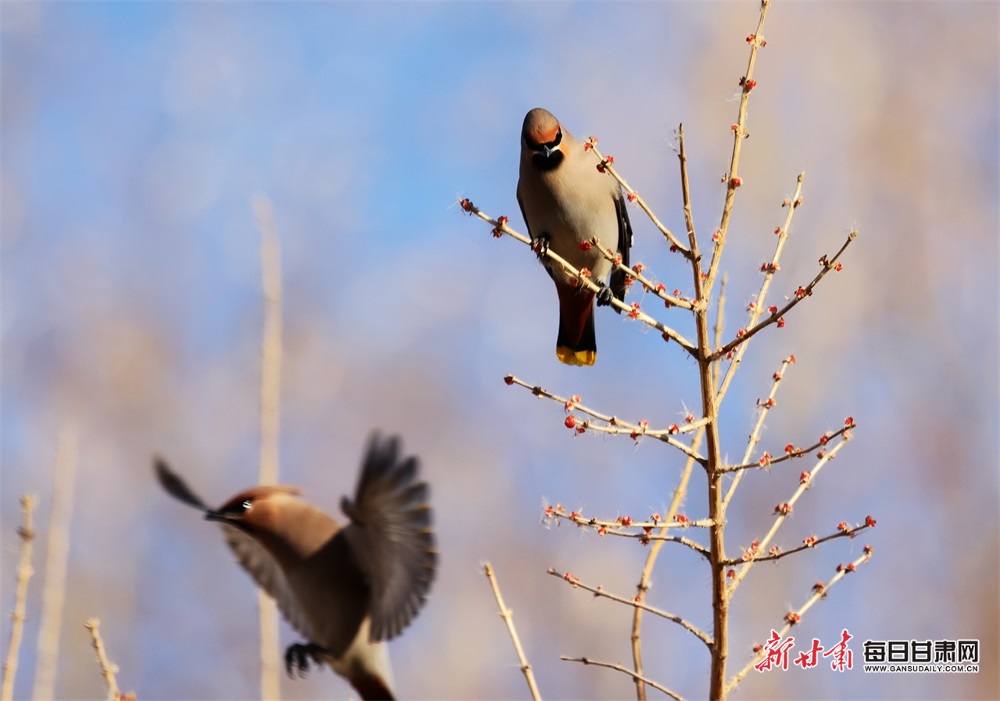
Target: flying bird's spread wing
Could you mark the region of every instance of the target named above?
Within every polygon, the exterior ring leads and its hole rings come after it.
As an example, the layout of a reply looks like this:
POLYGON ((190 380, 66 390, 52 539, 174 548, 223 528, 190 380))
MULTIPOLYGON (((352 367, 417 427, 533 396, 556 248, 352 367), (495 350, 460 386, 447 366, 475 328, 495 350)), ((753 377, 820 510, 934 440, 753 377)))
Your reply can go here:
POLYGON ((398 438, 381 439, 376 433, 371 438, 353 503, 345 497, 341 506, 352 523, 344 530, 348 542, 369 578, 372 594, 370 639, 376 641, 392 639, 410 623, 424 603, 434 577, 437 558, 432 529, 432 513, 428 502, 429 490, 427 484, 418 480, 419 461, 414 457, 400 459, 398 438))
POLYGON ((275 559, 252 537, 238 528, 227 523, 221 524, 225 539, 239 563, 251 576, 262 589, 275 600, 279 609, 289 624, 308 640, 313 639, 308 620, 298 603, 283 572, 275 559))
MULTIPOLYGON (((291 591, 284 575, 278 564, 266 550, 249 535, 226 523, 221 523, 225 538, 241 565, 267 593, 275 599, 280 610, 289 623, 308 639, 310 639, 308 622, 291 591)), ((188 505, 205 512, 211 511, 210 507, 188 486, 184 479, 174 472, 162 458, 157 455, 154 459, 154 468, 158 481, 168 494, 188 505)))

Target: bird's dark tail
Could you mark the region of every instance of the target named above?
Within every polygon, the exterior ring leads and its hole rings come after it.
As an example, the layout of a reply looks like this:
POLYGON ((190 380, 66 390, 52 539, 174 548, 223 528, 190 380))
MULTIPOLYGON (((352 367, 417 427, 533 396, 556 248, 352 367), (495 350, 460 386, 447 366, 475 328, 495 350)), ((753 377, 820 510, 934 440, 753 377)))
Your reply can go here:
POLYGON ((556 284, 560 305, 560 315, 556 354, 558 359, 565 364, 584 366, 592 366, 596 359, 596 340, 593 303, 594 295, 577 288, 556 284))

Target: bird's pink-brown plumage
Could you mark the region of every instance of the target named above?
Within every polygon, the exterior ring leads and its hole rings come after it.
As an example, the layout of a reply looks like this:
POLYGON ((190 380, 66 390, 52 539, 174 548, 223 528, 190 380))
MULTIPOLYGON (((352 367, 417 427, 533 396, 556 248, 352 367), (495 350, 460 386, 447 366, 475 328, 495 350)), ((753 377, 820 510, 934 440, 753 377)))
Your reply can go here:
POLYGON ((437 563, 427 485, 418 479, 418 464, 415 458, 400 459, 397 439, 382 440, 373 436, 362 468, 354 501, 343 500, 342 507, 350 521, 343 526, 328 515, 299 498, 299 489, 283 486, 258 486, 237 494, 217 509, 209 509, 162 460, 156 460, 156 471, 162 485, 173 496, 206 512, 206 518, 221 521, 226 540, 241 565, 276 602, 286 619, 311 645, 309 654, 327 663, 354 686, 364 699, 392 698, 392 679, 385 642, 399 634, 420 611, 429 590, 437 563))

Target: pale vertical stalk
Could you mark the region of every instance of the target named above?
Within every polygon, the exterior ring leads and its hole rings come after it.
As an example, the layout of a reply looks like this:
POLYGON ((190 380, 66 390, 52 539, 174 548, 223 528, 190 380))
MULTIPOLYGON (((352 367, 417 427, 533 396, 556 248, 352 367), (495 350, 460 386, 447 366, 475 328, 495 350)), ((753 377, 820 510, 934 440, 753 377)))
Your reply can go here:
MULTIPOLYGON (((264 196, 257 196, 252 203, 261 236, 262 283, 265 308, 263 330, 261 395, 261 442, 259 484, 275 484, 278 480, 278 443, 280 420, 280 385, 282 346, 281 277, 279 239, 274 222, 273 210, 269 201, 264 196)), ((261 648, 261 695, 264 700, 280 699, 280 655, 277 608, 274 600, 260 588, 258 596, 261 648)))
MULTIPOLYGON (((637 701, 647 701, 645 682, 640 678, 643 674, 641 635, 642 609, 637 606, 633 612, 631 640, 635 678, 637 701)), ((694 457, 689 456, 682 471, 679 482, 663 520, 664 526, 655 531, 659 536, 667 532, 667 525, 673 521, 687 495, 687 488, 695 463, 694 457)), ((635 600, 639 602, 644 601, 647 592, 651 585, 652 575, 657 557, 666 540, 654 540, 650 546, 638 586, 635 600)), ((691 448, 696 452, 704 436, 705 428, 701 427, 692 439, 691 448)))
POLYGON ((32 697, 38 701, 44 701, 55 698, 55 683, 63 610, 65 601, 69 535, 69 529, 72 517, 74 485, 78 459, 78 434, 75 426, 64 426, 59 433, 53 480, 53 498, 46 551, 45 573, 39 635, 37 647, 38 653, 32 697))
POLYGON ((13 696, 13 686, 17 668, 19 648, 23 634, 23 629, 26 618, 26 602, 28 581, 34 572, 31 565, 32 543, 35 535, 32 523, 32 515, 36 498, 32 495, 22 495, 20 501, 22 508, 22 525, 18 530, 18 534, 21 539, 21 556, 18 569, 14 611, 11 615, 12 621, 9 644, 5 662, 0 697, 3 701, 10 701, 13 696))

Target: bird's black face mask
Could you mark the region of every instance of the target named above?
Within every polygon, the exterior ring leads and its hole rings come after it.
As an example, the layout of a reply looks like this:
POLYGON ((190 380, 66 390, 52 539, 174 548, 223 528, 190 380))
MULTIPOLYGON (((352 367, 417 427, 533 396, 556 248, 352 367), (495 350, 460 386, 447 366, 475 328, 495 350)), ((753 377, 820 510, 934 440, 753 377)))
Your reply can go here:
POLYGON ((562 137, 562 132, 560 128, 553 140, 542 144, 535 143, 526 133, 522 135, 525 144, 532 152, 532 162, 535 167, 542 171, 549 171, 554 169, 560 165, 564 158, 564 154, 560 148, 562 137))

